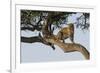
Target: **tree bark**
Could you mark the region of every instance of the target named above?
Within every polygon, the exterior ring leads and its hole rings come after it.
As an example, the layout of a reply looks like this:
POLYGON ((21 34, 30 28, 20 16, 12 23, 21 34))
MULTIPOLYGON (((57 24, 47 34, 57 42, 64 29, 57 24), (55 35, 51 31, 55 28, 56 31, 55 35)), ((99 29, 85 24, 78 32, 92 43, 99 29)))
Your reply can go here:
POLYGON ((21 27, 21 30, 25 30, 34 31, 36 29, 32 27, 21 27))
POLYGON ((89 59, 90 57, 90 55, 88 51, 85 47, 80 44, 74 43, 64 43, 59 40, 53 35, 54 37, 51 36, 51 38, 45 38, 47 42, 53 43, 54 44, 60 47, 65 53, 70 52, 77 51, 81 53, 82 53, 85 58, 85 59, 89 59))
POLYGON ((38 36, 30 37, 23 37, 22 35, 21 40, 21 42, 28 43, 36 43, 37 42, 42 43, 53 48, 54 51, 55 49, 54 45, 53 45, 50 43, 45 41, 44 37, 43 39, 41 35, 38 36))
POLYGON ((38 37, 23 37, 22 35, 21 40, 21 42, 27 43, 31 43, 40 42, 44 42, 38 37))

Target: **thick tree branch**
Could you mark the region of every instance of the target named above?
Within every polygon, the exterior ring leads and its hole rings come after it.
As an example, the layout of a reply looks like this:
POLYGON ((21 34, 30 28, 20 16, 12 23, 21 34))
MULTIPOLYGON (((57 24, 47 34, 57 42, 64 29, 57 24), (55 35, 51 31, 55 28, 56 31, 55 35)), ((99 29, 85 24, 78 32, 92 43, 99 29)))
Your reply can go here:
POLYGON ((41 31, 42 27, 41 25, 34 25, 34 27, 28 27, 30 26, 25 27, 21 27, 21 30, 25 30, 34 31, 34 30, 41 31))
POLYGON ((55 49, 54 45, 50 44, 52 43, 46 42, 44 38, 42 38, 42 37, 39 33, 39 36, 29 37, 23 37, 22 35, 21 40, 21 42, 28 43, 34 43, 39 42, 52 47, 54 51, 55 49))
POLYGON ((80 44, 74 43, 64 43, 62 42, 53 35, 49 38, 45 38, 47 42, 49 42, 58 46, 66 53, 66 52, 70 52, 77 51, 83 54, 85 58, 85 59, 89 59, 90 57, 90 55, 86 48, 80 44))
POLYGON ((42 41, 39 37, 35 36, 36 37, 21 37, 21 42, 28 43, 33 43, 38 42, 42 42, 42 41))
POLYGON ((25 30, 34 31, 35 29, 36 28, 28 27, 21 27, 21 30, 25 30))

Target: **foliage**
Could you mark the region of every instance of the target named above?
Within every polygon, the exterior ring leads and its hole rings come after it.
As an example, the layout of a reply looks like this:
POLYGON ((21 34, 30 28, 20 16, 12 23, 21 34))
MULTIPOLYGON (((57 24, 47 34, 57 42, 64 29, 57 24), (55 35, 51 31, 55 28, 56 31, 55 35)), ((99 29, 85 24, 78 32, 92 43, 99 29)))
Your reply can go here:
MULTIPOLYGON (((57 28, 59 28, 61 24, 62 25, 64 23, 68 24, 67 23, 69 15, 70 17, 72 14, 76 14, 78 12, 60 12, 56 11, 58 12, 50 11, 37 11, 33 10, 35 11, 31 10, 21 10, 21 26, 28 27, 32 26, 31 27, 33 26, 34 28, 36 26, 42 28, 41 25, 42 27, 41 21, 43 21, 43 17, 44 18, 48 16, 49 18, 48 22, 49 21, 48 23, 53 25, 57 28)), ((79 27, 83 29, 88 29, 90 24, 89 22, 89 18, 90 14, 88 13, 82 13, 82 15, 78 17, 77 18, 77 22, 75 22, 77 27, 79 27)))

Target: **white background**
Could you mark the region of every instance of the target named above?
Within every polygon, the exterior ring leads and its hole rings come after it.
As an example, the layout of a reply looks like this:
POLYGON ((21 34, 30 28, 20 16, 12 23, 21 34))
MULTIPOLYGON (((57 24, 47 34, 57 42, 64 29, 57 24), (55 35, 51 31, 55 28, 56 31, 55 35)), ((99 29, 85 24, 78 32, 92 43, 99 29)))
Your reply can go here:
MULTIPOLYGON (((0 34, 1 32, 0 37, 0 73, 8 73, 8 72, 10 68, 10 0, 1 0, 0 3, 0 34)), ((96 33, 95 37, 97 38, 95 38, 96 40, 95 44, 96 54, 97 52, 96 56, 97 54, 96 58, 97 62, 97 66, 96 67, 76 68, 68 69, 54 70, 50 71, 46 70, 42 73, 47 73, 49 72, 49 73, 53 72, 56 73, 54 72, 59 73, 67 73, 65 72, 70 73, 81 73, 79 72, 84 73, 84 72, 87 73, 98 73, 100 72, 99 68, 100 70, 100 56, 99 58, 100 54, 100 47, 99 49, 100 45, 99 47, 100 42, 99 44, 100 36, 100 31, 99 33, 100 29, 99 31, 100 27, 100 21, 99 23, 100 19, 100 4, 99 0, 49 0, 51 1, 47 0, 48 3, 54 1, 59 2, 57 3, 63 2, 69 4, 79 4, 79 5, 83 4, 88 5, 92 5, 96 6, 96 22, 95 26, 96 24, 95 28, 96 26, 96 30, 95 34, 96 33)), ((42 1, 40 2, 46 1, 46 0, 39 0, 42 1)), ((32 0, 35 1, 40 1, 38 0, 32 0)), ((41 72, 38 71, 38 73, 41 73, 41 72)))

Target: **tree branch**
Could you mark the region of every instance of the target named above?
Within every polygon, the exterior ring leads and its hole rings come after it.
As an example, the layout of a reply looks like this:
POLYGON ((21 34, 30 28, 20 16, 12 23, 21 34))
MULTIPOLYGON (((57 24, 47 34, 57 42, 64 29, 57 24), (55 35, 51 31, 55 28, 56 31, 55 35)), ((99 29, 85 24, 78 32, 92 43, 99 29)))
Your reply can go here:
POLYGON ((52 43, 46 42, 44 38, 42 38, 42 37, 39 33, 39 36, 29 37, 21 37, 21 42, 28 43, 34 43, 39 42, 52 47, 53 49, 54 51, 55 49, 54 45, 50 44, 52 43))
POLYGON ((36 28, 28 27, 21 27, 21 30, 27 30, 34 31, 35 29, 36 28))
POLYGON ((34 31, 34 30, 41 31, 42 27, 41 25, 35 25, 32 27, 28 27, 30 26, 25 27, 21 27, 21 30, 25 30, 34 31))
POLYGON ((64 43, 62 42, 53 35, 49 38, 45 38, 47 42, 49 42, 58 46, 66 53, 66 52, 70 52, 77 51, 83 54, 85 58, 85 59, 89 59, 90 57, 90 55, 86 48, 80 44, 74 43, 64 43))
POLYGON ((33 43, 38 42, 42 42, 42 41, 39 37, 35 36, 36 37, 21 37, 21 42, 28 43, 33 43))

